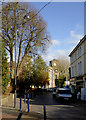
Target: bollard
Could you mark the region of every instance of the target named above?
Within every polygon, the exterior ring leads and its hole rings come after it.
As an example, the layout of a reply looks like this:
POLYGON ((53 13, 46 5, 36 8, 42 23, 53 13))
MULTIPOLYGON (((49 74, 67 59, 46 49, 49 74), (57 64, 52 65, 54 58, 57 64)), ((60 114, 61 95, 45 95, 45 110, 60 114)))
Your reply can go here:
POLYGON ((29 111, 29 98, 28 100, 28 113, 29 111))
POLYGON ((27 98, 29 99, 29 94, 27 94, 27 98))
POLYGON ((22 110, 22 98, 20 98, 20 110, 22 110))
POLYGON ((44 120, 46 120, 46 106, 44 104, 44 120))
POLYGON ((26 103, 26 95, 24 95, 24 103, 26 103))
POLYGON ((14 106, 16 109, 16 99, 17 95, 16 97, 16 92, 15 90, 14 102, 14 106))

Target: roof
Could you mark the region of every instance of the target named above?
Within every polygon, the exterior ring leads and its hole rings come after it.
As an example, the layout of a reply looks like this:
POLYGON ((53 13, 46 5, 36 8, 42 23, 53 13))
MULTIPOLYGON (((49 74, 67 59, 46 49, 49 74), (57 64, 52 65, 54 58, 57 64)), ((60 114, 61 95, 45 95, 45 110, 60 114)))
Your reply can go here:
POLYGON ((69 55, 69 58, 79 47, 86 39, 86 34, 80 41, 77 45, 69 55))
POLYGON ((60 61, 58 59, 54 59, 48 62, 51 62, 56 61, 56 62, 60 61))

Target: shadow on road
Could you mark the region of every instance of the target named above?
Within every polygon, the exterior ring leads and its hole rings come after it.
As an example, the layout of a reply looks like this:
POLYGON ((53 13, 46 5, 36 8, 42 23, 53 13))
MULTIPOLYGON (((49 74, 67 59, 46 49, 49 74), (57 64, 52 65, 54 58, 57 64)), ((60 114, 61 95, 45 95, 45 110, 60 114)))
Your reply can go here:
POLYGON ((19 117, 15 120, 21 120, 21 118, 23 114, 22 112, 17 116, 19 117))
POLYGON ((37 105, 63 105, 65 104, 68 105, 72 103, 69 101, 62 101, 58 102, 54 96, 53 98, 53 94, 51 92, 47 92, 45 93, 40 95, 33 99, 32 100, 31 102, 30 100, 30 104, 37 105))

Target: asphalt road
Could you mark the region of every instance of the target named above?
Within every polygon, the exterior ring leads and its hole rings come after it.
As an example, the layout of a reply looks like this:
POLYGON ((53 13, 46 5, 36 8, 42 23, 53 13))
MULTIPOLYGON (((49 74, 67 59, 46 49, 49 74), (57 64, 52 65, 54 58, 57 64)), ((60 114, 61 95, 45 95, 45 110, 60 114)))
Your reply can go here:
POLYGON ((78 102, 72 103, 73 102, 65 101, 64 103, 64 101, 60 103, 61 102, 59 102, 54 98, 53 97, 52 92, 48 92, 50 93, 46 93, 38 96, 30 102, 30 110, 38 113, 43 114, 43 106, 46 105, 46 111, 47 119, 57 120, 60 119, 58 120, 62 119, 64 120, 64 119, 68 120, 67 119, 73 120, 71 119, 76 120, 78 120, 76 119, 81 120, 86 120, 86 103, 84 102, 85 103, 81 102, 82 103, 78 102))

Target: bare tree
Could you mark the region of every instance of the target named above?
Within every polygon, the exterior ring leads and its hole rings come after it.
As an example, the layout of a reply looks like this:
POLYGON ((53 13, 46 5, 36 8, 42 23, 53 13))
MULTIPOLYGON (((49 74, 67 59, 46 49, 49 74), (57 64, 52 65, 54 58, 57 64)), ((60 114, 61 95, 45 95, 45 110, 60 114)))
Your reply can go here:
POLYGON ((57 58, 56 66, 53 66, 53 68, 57 70, 59 74, 59 76, 63 75, 61 76, 65 75, 63 76, 69 76, 69 62, 67 58, 63 56, 61 56, 57 58))
MULTIPOLYGON (((37 14, 36 15, 37 11, 36 9, 32 9, 30 5, 28 6, 24 3, 15 2, 13 3, 3 3, 2 8, 2 38, 5 45, 5 49, 10 53, 10 60, 11 74, 12 75, 13 62, 14 53, 15 41, 15 36, 16 38, 15 31, 15 26, 16 26, 18 31, 17 32, 17 58, 16 63, 17 61, 17 74, 18 76, 18 72, 24 58, 27 54, 31 55, 37 52, 40 47, 42 51, 43 50, 46 49, 46 46, 49 41, 49 36, 46 30, 46 24, 43 19, 42 17, 37 14), (27 10, 27 13, 30 17, 29 21, 26 21, 22 18, 25 16, 26 12, 27 10)), ((11 75, 11 78, 13 77, 11 75)))
POLYGON ((66 57, 62 56, 58 58, 59 62, 58 63, 58 68, 59 72, 63 74, 68 75, 69 63, 68 59, 66 57))

